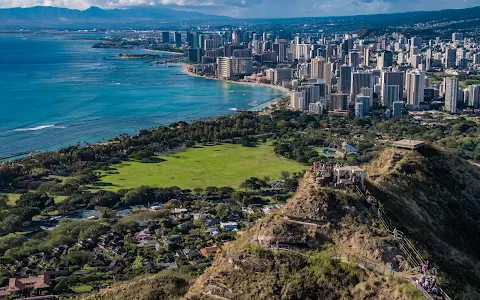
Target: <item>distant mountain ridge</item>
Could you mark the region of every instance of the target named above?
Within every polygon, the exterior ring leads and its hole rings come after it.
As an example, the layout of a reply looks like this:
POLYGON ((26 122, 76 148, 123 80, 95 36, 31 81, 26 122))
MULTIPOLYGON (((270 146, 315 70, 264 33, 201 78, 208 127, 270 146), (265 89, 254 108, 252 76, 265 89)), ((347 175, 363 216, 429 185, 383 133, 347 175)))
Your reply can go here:
POLYGON ((229 17, 205 14, 197 12, 175 10, 160 6, 147 7, 143 6, 134 7, 127 9, 116 9, 108 10, 93 6, 83 11, 79 10, 64 8, 45 6, 36 6, 29 8, 18 8, 0 9, 0 28, 27 27, 32 27, 36 28, 41 27, 80 25, 104 25, 125 24, 144 23, 149 21, 154 22, 183 21, 218 20, 229 20, 229 17))

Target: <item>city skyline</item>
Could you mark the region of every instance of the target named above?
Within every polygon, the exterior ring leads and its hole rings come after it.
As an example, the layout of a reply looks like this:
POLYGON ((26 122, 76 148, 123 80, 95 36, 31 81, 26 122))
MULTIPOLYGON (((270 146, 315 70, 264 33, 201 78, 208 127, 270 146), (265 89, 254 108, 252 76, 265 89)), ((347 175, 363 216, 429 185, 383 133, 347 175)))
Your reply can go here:
POLYGON ((405 3, 401 1, 393 0, 384 1, 380 0, 348 0, 316 2, 312 0, 304 1, 295 4, 295 10, 291 10, 291 3, 271 0, 242 0, 238 1, 228 0, 0 0, 0 8, 44 6, 64 7, 64 8, 84 10, 92 6, 96 6, 105 9, 122 9, 141 6, 151 6, 213 14, 238 18, 277 18, 347 16, 409 12, 418 11, 430 11, 446 9, 457 9, 473 7, 480 5, 480 0, 465 0, 455 4, 450 1, 435 1, 431 0, 405 3))

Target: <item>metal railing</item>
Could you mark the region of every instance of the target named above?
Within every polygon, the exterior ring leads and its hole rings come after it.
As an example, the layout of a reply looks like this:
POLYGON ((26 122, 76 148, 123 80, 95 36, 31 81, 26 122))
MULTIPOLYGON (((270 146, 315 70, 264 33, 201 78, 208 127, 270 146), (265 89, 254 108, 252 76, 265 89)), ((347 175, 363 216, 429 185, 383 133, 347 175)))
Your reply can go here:
MULTIPOLYGON (((378 204, 377 215, 381 222, 385 228, 390 234, 394 234, 394 238, 399 244, 400 248, 405 255, 407 260, 413 265, 411 266, 418 267, 427 262, 426 261, 410 240, 406 237, 404 233, 396 229, 392 229, 391 223, 385 216, 383 206, 376 198, 374 202, 378 204)), ((443 298, 447 300, 451 300, 451 298, 437 285, 439 293, 443 298)), ((370 200, 368 198, 358 186, 356 186, 356 190, 366 201, 370 200)), ((429 299, 433 299, 432 296, 421 287, 420 288, 425 296, 429 299)), ((375 204, 371 207, 375 209, 375 204)), ((414 283, 417 287, 418 287, 418 284, 414 283)))

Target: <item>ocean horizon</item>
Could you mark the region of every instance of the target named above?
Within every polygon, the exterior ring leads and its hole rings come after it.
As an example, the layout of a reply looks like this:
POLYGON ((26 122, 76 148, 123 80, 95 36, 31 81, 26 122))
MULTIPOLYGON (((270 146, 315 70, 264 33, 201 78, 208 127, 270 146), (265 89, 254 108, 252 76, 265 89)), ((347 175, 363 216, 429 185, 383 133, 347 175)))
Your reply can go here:
POLYGON ((94 49, 92 40, 73 39, 68 36, 30 35, 26 36, 0 36, 0 133, 0 156, 31 150, 55 150, 72 144, 104 142, 121 134, 136 134, 139 130, 183 120, 187 122, 205 117, 214 117, 233 113, 237 110, 246 110, 282 96, 282 92, 276 89, 258 86, 250 86, 190 76, 182 72, 181 66, 155 64, 153 59, 120 59, 115 56, 121 53, 136 54, 153 53, 145 50, 105 49, 94 49))

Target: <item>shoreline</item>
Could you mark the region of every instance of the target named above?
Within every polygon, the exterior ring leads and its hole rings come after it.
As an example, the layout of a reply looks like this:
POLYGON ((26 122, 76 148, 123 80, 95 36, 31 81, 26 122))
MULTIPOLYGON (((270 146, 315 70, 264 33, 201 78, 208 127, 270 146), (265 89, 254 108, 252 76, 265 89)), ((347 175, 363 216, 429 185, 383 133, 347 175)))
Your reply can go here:
MULTIPOLYGON (((182 72, 190 76, 195 77, 208 79, 237 84, 247 85, 253 87, 259 86, 262 87, 276 89, 282 91, 282 97, 287 96, 292 97, 292 91, 284 87, 276 85, 263 83, 244 81, 225 80, 214 77, 203 76, 194 73, 189 70, 189 64, 185 63, 178 63, 168 63, 166 64, 181 66, 182 68, 182 72)), ((264 107, 259 110, 266 108, 272 108, 272 105, 278 104, 279 97, 275 98, 267 101, 262 104, 269 104, 264 107)), ((258 106, 263 105, 259 104, 258 106)))

